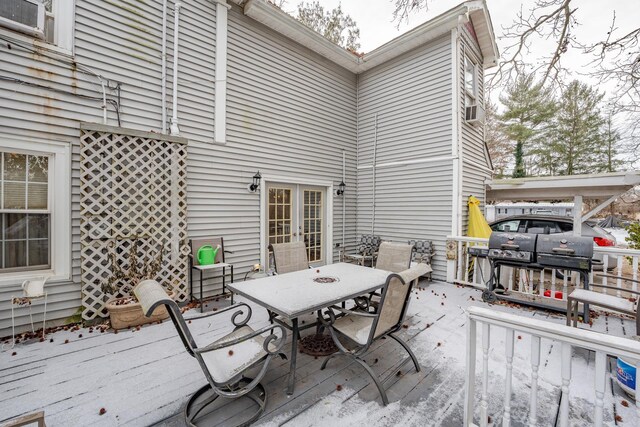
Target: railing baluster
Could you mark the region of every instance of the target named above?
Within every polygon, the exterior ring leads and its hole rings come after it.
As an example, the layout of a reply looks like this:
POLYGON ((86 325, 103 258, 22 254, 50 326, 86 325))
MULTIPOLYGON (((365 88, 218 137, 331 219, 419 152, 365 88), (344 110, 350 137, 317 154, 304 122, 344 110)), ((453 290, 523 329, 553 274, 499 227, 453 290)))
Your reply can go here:
POLYGON ((502 268, 501 266, 501 271, 505 271, 507 272, 509 276, 508 287, 510 291, 513 291, 514 287, 514 277, 515 269, 511 267, 506 267, 505 269, 504 265, 502 268))
POLYGON ((545 286, 545 269, 544 269, 540 271, 540 277, 538 287, 538 291, 540 296, 542 297, 544 296, 545 286))
POLYGON ((531 378, 531 385, 530 408, 529 427, 535 427, 537 424, 537 401, 538 379, 538 372, 540 361, 541 346, 540 345, 541 341, 540 337, 532 336, 531 355, 531 367, 532 371, 531 378))
POLYGON ((476 358, 476 354, 477 338, 476 334, 477 324, 475 320, 468 318, 467 323, 466 373, 465 383, 466 381, 464 408, 464 427, 472 426, 474 410, 475 386, 476 358))
POLYGON ((512 380, 513 359, 514 349, 514 329, 506 329, 506 368, 505 389, 504 404, 503 427, 507 427, 510 426, 511 414, 511 408, 512 380))
POLYGON ((603 413, 604 397, 606 382, 606 354, 603 352, 596 352, 595 359, 595 392, 596 396, 595 400, 595 404, 594 425, 597 427, 602 426, 603 422, 603 413))
MULTIPOLYGON (((568 272, 567 270, 563 270, 563 296, 567 293, 568 277, 568 272)), ((550 296, 553 298, 555 298, 555 292, 550 296)))
MULTIPOLYGON (((607 286, 607 282, 606 271, 607 271, 606 267, 608 264, 608 254, 605 253, 603 259, 603 273, 606 273, 602 277, 601 285, 607 286)), ((608 293, 606 288, 601 288, 603 293, 607 294, 608 293)))
POLYGON ((571 344, 564 342, 562 344, 561 364, 562 386, 561 385, 562 397, 560 407, 560 427, 569 427, 569 392, 571 377, 571 361, 572 351, 571 344))
MULTIPOLYGON (((638 266, 640 256, 634 256, 632 259, 633 280, 637 281, 638 277, 639 265, 638 266)), ((637 291, 638 287, 636 282, 633 282, 633 283, 632 287, 634 291, 637 291)))
MULTIPOLYGON (((463 279, 463 272, 464 270, 462 253, 463 255, 463 247, 467 245, 467 243, 463 242, 457 242, 459 243, 457 248, 458 252, 457 259, 457 272, 456 276, 458 281, 462 281, 463 279)), ((466 278, 464 278, 465 283, 466 282, 466 278)))
POLYGON ((529 270, 529 287, 527 290, 527 291, 529 294, 533 294, 534 284, 534 272, 533 270, 529 270))
POLYGON ((475 285, 477 282, 477 277, 478 263, 478 259, 479 258, 475 257, 472 259, 473 263, 473 270, 472 283, 475 285))
POLYGON ((556 290, 556 269, 552 269, 551 272, 551 290, 550 294, 552 298, 555 294, 556 290))
MULTIPOLYGON (((617 293, 617 297, 621 297, 622 282, 623 258, 622 256, 617 256, 617 289, 618 287, 617 293)), ((604 272, 606 275, 606 269, 605 267, 604 272)))
POLYGON ((488 392, 489 370, 488 362, 489 362, 490 329, 489 323, 482 323, 482 349, 483 357, 482 390, 480 406, 480 427, 486 427, 488 423, 488 392))

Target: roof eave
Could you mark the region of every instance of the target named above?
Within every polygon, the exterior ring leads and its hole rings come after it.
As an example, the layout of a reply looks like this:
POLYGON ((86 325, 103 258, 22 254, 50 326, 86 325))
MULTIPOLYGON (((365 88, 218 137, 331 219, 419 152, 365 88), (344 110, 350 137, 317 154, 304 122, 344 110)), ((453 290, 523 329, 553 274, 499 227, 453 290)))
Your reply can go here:
POLYGON ((316 52, 322 56, 343 67, 357 74, 360 60, 358 56, 331 42, 315 31, 309 28, 277 7, 269 4, 263 0, 249 0, 244 3, 244 14, 291 39, 316 52))

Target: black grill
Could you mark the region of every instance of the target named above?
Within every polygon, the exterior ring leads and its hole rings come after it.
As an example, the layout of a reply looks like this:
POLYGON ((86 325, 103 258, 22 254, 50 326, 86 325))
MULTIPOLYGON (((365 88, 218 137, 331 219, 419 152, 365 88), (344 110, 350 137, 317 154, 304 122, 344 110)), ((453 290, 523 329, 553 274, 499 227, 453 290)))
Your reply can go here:
POLYGON ((490 237, 489 242, 489 247, 488 258, 496 260, 502 260, 514 264, 529 264, 535 262, 535 255, 537 234, 516 233, 504 232, 493 232, 490 237))
MULTIPOLYGON (((560 309, 564 311, 566 307, 560 307, 540 295, 532 294, 519 296, 515 289, 513 294, 499 283, 501 265, 519 269, 527 269, 540 270, 548 268, 564 271, 565 277, 567 271, 577 272, 585 290, 589 288, 588 277, 592 266, 593 248, 592 238, 571 236, 560 234, 554 235, 502 232, 493 232, 490 237, 487 256, 491 265, 491 274, 487 287, 482 296, 484 301, 493 302, 499 299, 550 309, 560 309)), ((584 318, 588 320, 588 308, 585 304, 584 318)))
POLYGON ((561 269, 584 270, 588 272, 591 268, 593 253, 593 240, 588 237, 581 237, 561 235, 541 235, 538 237, 536 250, 537 256, 537 263, 542 266, 561 269))

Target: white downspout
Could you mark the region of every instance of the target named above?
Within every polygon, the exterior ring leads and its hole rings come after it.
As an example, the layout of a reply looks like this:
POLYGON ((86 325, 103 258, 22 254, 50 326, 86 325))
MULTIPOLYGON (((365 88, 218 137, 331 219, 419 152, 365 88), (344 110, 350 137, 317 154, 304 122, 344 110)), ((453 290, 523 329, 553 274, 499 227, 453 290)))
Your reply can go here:
MULTIPOLYGON (((346 217, 346 202, 345 198, 346 198, 345 194, 342 194, 342 241, 341 246, 343 251, 345 247, 345 239, 346 217)), ((342 150, 342 181, 344 184, 346 177, 346 157, 345 150, 342 150)))
MULTIPOLYGON (((459 135, 458 135, 460 115, 459 66, 460 68, 459 51, 459 35, 458 28, 451 29, 451 56, 452 70, 451 74, 452 92, 453 96, 451 108, 452 143, 451 147, 452 165, 452 207, 451 230, 451 236, 455 237, 460 234, 458 218, 461 210, 460 201, 460 189, 461 173, 459 159, 459 135)), ((461 246, 457 250, 458 256, 458 263, 453 259, 447 259, 447 268, 446 279, 448 283, 453 283, 459 273, 458 271, 461 267, 461 246)))
POLYGON ((161 84, 161 115, 162 133, 166 135, 167 129, 166 99, 166 89, 167 73, 166 69, 167 57, 167 47, 166 43, 167 35, 167 0, 163 0, 162 17, 162 36, 161 59, 161 67, 162 71, 161 84))
POLYGON ((179 19, 181 3, 176 3, 175 6, 174 41, 174 48, 173 52, 174 56, 173 62, 173 107, 172 105, 173 115, 171 120, 170 131, 171 135, 179 135, 178 116, 178 75, 179 53, 179 19))
POLYGON ((214 114, 215 142, 223 144, 226 143, 226 121, 227 57, 227 40, 228 10, 231 6, 226 3, 226 0, 218 0, 216 10, 216 26, 215 57, 215 105, 214 114))
POLYGON ((378 114, 376 113, 374 117, 374 138, 373 145, 372 182, 372 210, 371 233, 375 235, 375 215, 376 197, 375 193, 376 187, 376 173, 377 151, 377 134, 378 114))

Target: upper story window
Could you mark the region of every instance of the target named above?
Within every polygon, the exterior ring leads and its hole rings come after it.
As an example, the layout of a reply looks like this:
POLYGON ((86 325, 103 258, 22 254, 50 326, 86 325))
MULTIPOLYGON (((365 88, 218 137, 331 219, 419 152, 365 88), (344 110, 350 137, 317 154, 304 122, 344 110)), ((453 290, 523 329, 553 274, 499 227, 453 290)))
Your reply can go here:
POLYGON ((55 46, 70 53, 73 48, 73 26, 74 0, 0 0, 0 26, 36 39, 46 45, 55 46))
POLYGON ((472 61, 469 57, 465 56, 464 61, 465 94, 465 105, 468 106, 474 105, 477 103, 478 81, 477 65, 472 61))

